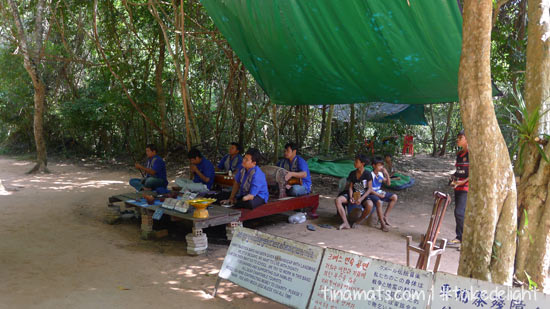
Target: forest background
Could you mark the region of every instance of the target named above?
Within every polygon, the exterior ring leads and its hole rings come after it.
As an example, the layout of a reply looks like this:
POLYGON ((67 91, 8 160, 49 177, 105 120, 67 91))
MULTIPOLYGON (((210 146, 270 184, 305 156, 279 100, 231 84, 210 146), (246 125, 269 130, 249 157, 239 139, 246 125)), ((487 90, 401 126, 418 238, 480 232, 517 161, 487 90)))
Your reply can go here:
MULTIPOLYGON (((458 103, 425 105, 425 112, 429 126, 412 126, 396 122, 381 123, 360 121, 367 104, 355 104, 349 120, 343 121, 333 117, 333 108, 329 106, 277 106, 272 103, 245 68, 215 26, 198 0, 138 3, 127 1, 100 1, 95 12, 93 2, 63 0, 48 2, 39 8, 39 2, 27 1, 20 7, 22 23, 34 49, 40 46, 36 70, 44 85, 43 138, 48 154, 67 158, 82 157, 135 160, 143 157, 143 149, 147 143, 156 143, 164 154, 185 152, 189 146, 197 146, 213 160, 225 152, 229 143, 234 141, 259 148, 272 161, 282 155, 282 144, 295 140, 306 157, 324 155, 329 158, 349 157, 364 150, 364 141, 376 134, 379 141, 385 136, 398 136, 399 143, 383 151, 398 153, 404 135, 409 133, 415 136, 415 151, 441 155, 454 151, 456 133, 462 128, 458 103), (46 21, 40 43, 33 37, 38 9, 46 21), (94 32, 94 15, 97 22, 97 37, 94 32)), ((37 151, 33 132, 34 92, 32 80, 25 70, 23 53, 18 45, 19 36, 13 18, 7 9, 9 4, 4 0, 0 42, 0 151, 5 154, 28 154, 37 151)), ((492 71, 494 83, 504 94, 493 102, 503 133, 511 152, 516 147, 518 133, 510 126, 517 104, 513 94, 521 88, 524 79, 526 39, 526 1, 510 1, 502 6, 493 30, 492 45, 492 71)))

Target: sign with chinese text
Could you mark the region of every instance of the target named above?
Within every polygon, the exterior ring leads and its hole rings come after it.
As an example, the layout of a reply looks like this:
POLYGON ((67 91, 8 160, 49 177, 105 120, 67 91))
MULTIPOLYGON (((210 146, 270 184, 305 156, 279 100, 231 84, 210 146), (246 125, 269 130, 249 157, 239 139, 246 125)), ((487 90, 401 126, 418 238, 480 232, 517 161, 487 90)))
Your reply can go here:
POLYGON ((219 276, 249 290, 283 304, 297 308, 306 308, 313 286, 323 252, 323 248, 275 236, 246 228, 238 227, 235 232, 220 272, 219 276))
POLYGON ((550 301, 548 295, 518 288, 514 288, 483 281, 437 272, 435 276, 433 299, 431 309, 477 309, 481 308, 496 309, 539 309, 548 308, 550 301))

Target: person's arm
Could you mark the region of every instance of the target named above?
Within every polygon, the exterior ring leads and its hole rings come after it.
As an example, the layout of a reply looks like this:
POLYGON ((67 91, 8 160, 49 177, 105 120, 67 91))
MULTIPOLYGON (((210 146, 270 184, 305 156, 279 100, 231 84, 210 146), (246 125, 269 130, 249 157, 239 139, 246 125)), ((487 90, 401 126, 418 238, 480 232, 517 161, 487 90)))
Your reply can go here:
POLYGON ((307 177, 307 172, 303 171, 299 172, 291 172, 289 171, 284 179, 288 181, 289 179, 294 177, 297 178, 303 178, 307 177))
POLYGON ((138 163, 136 163, 135 166, 136 168, 141 170, 150 175, 154 176, 156 173, 156 171, 152 169, 145 167, 142 165, 138 163))
POLYGON ((203 183, 208 183, 210 180, 210 178, 203 174, 196 166, 197 165, 192 165, 191 168, 192 172, 197 175, 198 175, 200 179, 201 179, 203 183))
POLYGON ((349 198, 351 203, 354 203, 355 202, 353 198, 353 183, 351 182, 349 182, 348 192, 349 198))
POLYGON ((462 180, 457 180, 453 181, 453 184, 452 182, 454 188, 459 187, 457 186, 461 186, 463 185, 469 181, 469 177, 467 178, 466 178, 462 180))
POLYGON ((231 194, 230 195, 229 199, 220 201, 221 204, 225 204, 229 203, 234 204, 236 201, 236 195, 240 187, 240 185, 236 180, 233 185, 231 194))
POLYGON ((226 157, 225 155, 219 162, 216 168, 215 167, 215 171, 225 171, 224 165, 226 157))
POLYGON ((369 196, 369 194, 374 193, 374 191, 372 189, 372 180, 368 180, 367 183, 367 189, 363 195, 361 197, 358 202, 361 204, 363 200, 369 196))
POLYGON ((384 180, 383 180, 386 184, 388 186, 392 185, 391 184, 391 178, 387 170, 383 167, 382 170, 382 172, 384 176, 384 180))
POLYGON ((291 178, 293 177, 298 178, 306 178, 307 176, 307 172, 308 168, 307 163, 306 161, 300 158, 298 160, 298 170, 299 168, 300 172, 293 172, 289 171, 285 177, 286 182, 287 181, 291 178))

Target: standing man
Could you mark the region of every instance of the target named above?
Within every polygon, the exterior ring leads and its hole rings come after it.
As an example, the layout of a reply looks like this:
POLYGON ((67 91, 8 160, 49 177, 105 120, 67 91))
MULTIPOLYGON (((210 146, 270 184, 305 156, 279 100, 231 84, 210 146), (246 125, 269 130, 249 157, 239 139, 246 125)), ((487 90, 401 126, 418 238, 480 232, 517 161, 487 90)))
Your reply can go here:
POLYGON ((287 194, 291 196, 300 196, 309 194, 311 189, 311 180, 310 173, 307 162, 303 158, 297 154, 297 147, 294 143, 290 142, 285 145, 284 155, 284 159, 281 159, 276 165, 289 171, 285 176, 285 180, 287 181, 294 177, 295 178, 301 179, 301 184, 289 185, 286 186, 287 194))
POLYGON ((461 130, 457 137, 457 146, 463 149, 457 154, 455 166, 457 171, 452 175, 450 185, 454 186, 455 202, 455 206, 456 234, 456 238, 449 242, 449 246, 459 248, 461 244, 463 231, 464 219, 467 197, 469 180, 469 168, 468 145, 464 130, 461 130))
POLYGON ((233 175, 240 169, 243 159, 241 155, 242 150, 242 146, 236 142, 232 142, 230 145, 228 154, 225 155, 220 161, 217 167, 217 170, 227 172, 231 171, 233 175))
POLYGON ((129 181, 130 185, 135 188, 138 192, 142 190, 154 190, 158 188, 166 188, 168 183, 167 179, 165 163, 161 157, 157 155, 157 149, 155 145, 151 144, 146 146, 145 151, 148 159, 145 167, 139 163, 135 163, 135 167, 145 173, 145 176, 142 178, 134 178, 129 181))

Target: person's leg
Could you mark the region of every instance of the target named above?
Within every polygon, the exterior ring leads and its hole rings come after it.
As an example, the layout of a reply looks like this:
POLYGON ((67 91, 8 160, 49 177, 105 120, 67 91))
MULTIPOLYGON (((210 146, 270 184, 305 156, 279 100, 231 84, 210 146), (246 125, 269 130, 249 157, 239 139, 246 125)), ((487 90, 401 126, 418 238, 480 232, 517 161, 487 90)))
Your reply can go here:
POLYGON ((159 178, 153 177, 147 177, 143 185, 145 189, 146 188, 147 188, 151 190, 154 190, 159 187, 164 187, 165 183, 165 181, 159 178))
POLYGON ((384 214, 384 222, 387 226, 391 226, 387 219, 389 215, 390 212, 394 206, 398 199, 398 196, 395 194, 387 192, 385 197, 384 200, 384 201, 388 202, 388 205, 386 210, 384 214))
POLYGON ((288 195, 297 197, 300 196, 307 195, 308 193, 306 189, 303 185, 293 185, 287 192, 288 195))
POLYGON ((129 180, 129 184, 136 189, 137 192, 141 191, 143 187, 142 180, 143 179, 137 178, 133 178, 129 180))
POLYGON ((260 196, 255 196, 254 199, 247 201, 243 201, 242 198, 239 199, 235 205, 234 208, 239 208, 254 209, 266 203, 265 202, 262 198, 258 197, 260 196))
POLYGON ((335 206, 339 215, 343 222, 339 227, 338 229, 347 229, 351 228, 351 227, 348 222, 346 212, 343 206, 344 203, 348 203, 347 197, 345 196, 338 196, 335 200, 335 206))
POLYGON ((365 220, 370 217, 371 214, 373 210, 373 203, 371 200, 367 199, 365 199, 362 204, 364 208, 364 209, 359 219, 352 225, 359 225, 365 220))
POLYGON ((372 199, 374 206, 375 204, 377 215, 378 216, 381 226, 381 230, 385 232, 388 232, 388 228, 386 227, 385 220, 382 210, 382 204, 381 200, 377 197, 375 197, 372 199))
POLYGON ((454 215, 455 213, 456 228, 455 233, 456 231, 456 239, 460 241, 461 242, 462 241, 462 237, 465 211, 467 199, 467 192, 465 191, 455 191, 455 210, 454 215))

